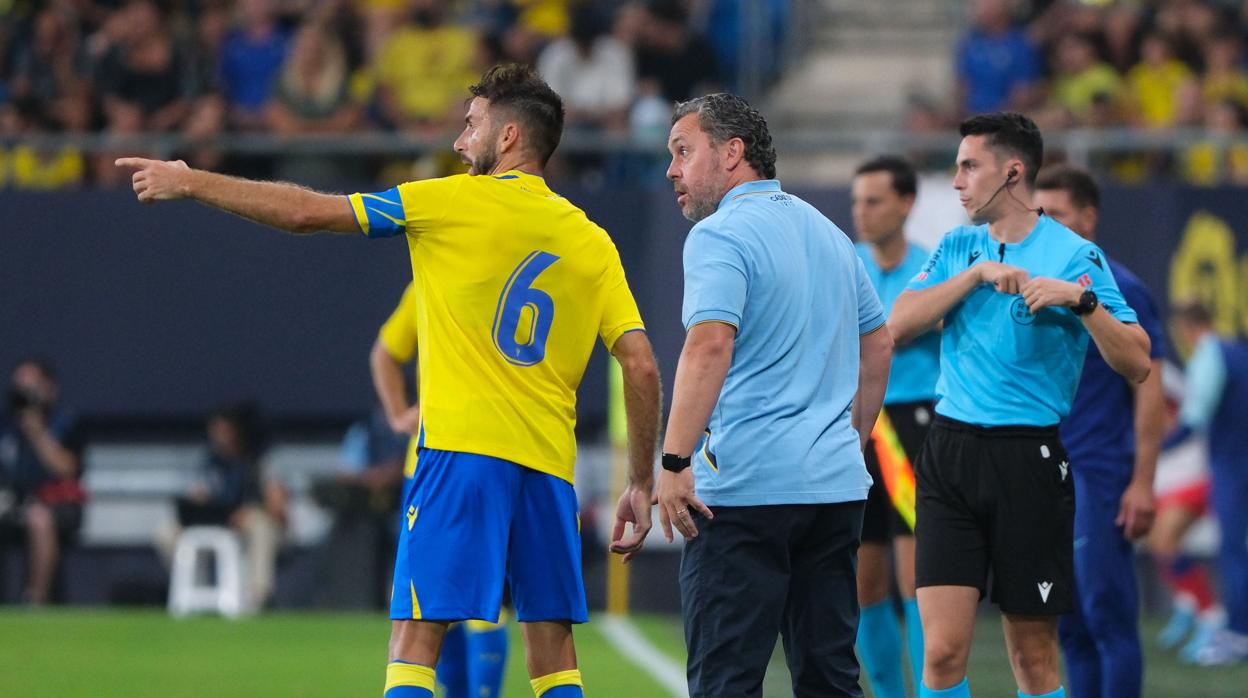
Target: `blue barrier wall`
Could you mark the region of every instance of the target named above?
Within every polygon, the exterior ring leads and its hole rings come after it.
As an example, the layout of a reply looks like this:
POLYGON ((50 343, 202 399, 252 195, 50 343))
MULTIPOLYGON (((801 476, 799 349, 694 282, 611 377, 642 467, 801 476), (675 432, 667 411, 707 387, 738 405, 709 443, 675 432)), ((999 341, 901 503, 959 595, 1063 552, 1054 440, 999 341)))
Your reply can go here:
MULTIPOLYGON (((188 202, 142 206, 125 191, 88 191, 44 194, 0 193, 0 367, 5 370, 24 354, 48 355, 59 366, 67 404, 90 416, 195 418, 212 404, 226 399, 255 398, 276 418, 343 418, 369 409, 372 399, 366 356, 378 328, 398 298, 410 274, 404 241, 319 236, 299 240, 188 202)), ((1169 296, 1198 294, 1215 303, 1224 330, 1248 328, 1248 250, 1242 230, 1248 220, 1248 201, 1240 190, 1156 187, 1105 190, 1100 241, 1109 254, 1136 271, 1163 304, 1169 296)), ((689 224, 678 213, 670 191, 576 191, 562 191, 614 235, 650 331, 669 390, 683 336, 680 324, 681 250, 689 224)), ((598 351, 581 390, 581 418, 592 429, 605 415, 604 352, 598 351)), ((797 191, 848 229, 848 194, 843 190, 797 191)))

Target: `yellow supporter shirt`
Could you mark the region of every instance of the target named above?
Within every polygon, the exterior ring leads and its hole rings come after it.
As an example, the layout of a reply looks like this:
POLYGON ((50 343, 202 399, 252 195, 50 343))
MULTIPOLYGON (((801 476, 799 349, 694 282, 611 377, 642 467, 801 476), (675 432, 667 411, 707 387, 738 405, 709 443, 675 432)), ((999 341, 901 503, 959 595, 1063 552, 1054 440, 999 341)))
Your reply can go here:
POLYGON ((1122 83, 1116 71, 1109 64, 1101 63, 1079 73, 1058 78, 1053 85, 1053 94, 1055 101, 1078 119, 1084 118, 1093 105, 1097 95, 1107 95, 1116 102, 1121 91, 1122 83))
POLYGON ((412 303, 414 310, 421 417, 420 444, 425 448, 480 454, 504 459, 572 482, 575 457, 576 392, 597 337, 610 349, 623 333, 644 328, 611 237, 576 207, 551 191, 541 177, 513 171, 499 175, 463 175, 406 183, 380 194, 353 194, 349 197, 362 231, 372 238, 406 234, 413 268, 412 303))
POLYGON ((386 43, 378 59, 377 70, 378 85, 390 89, 399 108, 405 116, 416 119, 437 120, 446 114, 451 107, 461 103, 466 89, 478 76, 472 65, 476 44, 476 35, 470 30, 453 26, 444 26, 428 30, 409 26, 396 31, 386 43))
POLYGON ((1191 70, 1179 60, 1172 60, 1157 68, 1143 64, 1137 65, 1128 72, 1127 81, 1132 95, 1139 109, 1139 115, 1144 125, 1150 127, 1163 127, 1172 125, 1178 116, 1179 106, 1179 89, 1187 81, 1193 78, 1191 70))

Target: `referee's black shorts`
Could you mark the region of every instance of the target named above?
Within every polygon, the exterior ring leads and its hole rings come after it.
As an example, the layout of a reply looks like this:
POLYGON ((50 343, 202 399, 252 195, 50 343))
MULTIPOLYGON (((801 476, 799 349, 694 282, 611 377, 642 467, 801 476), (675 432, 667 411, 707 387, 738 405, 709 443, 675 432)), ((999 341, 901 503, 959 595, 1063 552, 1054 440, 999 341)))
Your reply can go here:
POLYGON ((948 585, 976 587, 983 597, 992 572, 991 598, 1003 612, 1024 615, 1059 615, 1073 611, 1073 538, 1075 492, 1068 459, 1055 427, 1012 426, 984 428, 937 416, 915 467, 917 488, 916 557, 916 586, 921 587, 948 585))
MULTIPOLYGON (((886 488, 881 470, 874 440, 870 439, 864 454, 866 467, 873 481, 866 502, 861 539, 865 543, 888 544, 894 537, 913 534, 910 526, 895 507, 886 488)), ((907 458, 913 466, 925 440, 935 413, 933 400, 888 404, 883 408, 895 430, 907 458)))

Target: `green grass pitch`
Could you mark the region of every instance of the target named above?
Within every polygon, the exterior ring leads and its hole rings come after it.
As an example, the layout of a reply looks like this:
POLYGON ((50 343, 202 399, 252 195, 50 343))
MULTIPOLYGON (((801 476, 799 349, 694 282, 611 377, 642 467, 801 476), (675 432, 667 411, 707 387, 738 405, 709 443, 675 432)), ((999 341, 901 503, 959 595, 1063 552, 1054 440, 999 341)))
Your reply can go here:
MULTIPOLYGON (((0 696, 19 698, 41 696, 111 698, 182 698, 233 696, 381 696, 388 624, 383 614, 275 614, 234 622, 213 618, 172 619, 156 610, 61 609, 42 611, 0 610, 0 696)), ((1144 624, 1146 655, 1146 696, 1161 698, 1184 696, 1242 698, 1248 694, 1248 666, 1220 669, 1187 667, 1150 646, 1159 622, 1151 619, 1144 624)), ((651 698, 665 695, 643 671, 627 662, 589 623, 576 629, 578 652, 589 695, 594 698, 651 698)), ((1014 696, 998 621, 985 615, 977 628, 970 675, 976 696, 1014 696)), ((634 619, 644 635, 660 650, 678 660, 684 658, 680 619, 663 616, 639 616, 634 619)), ((518 636, 513 627, 513 646, 503 695, 512 698, 531 697, 518 636)), ((766 697, 788 695, 782 656, 777 652, 764 688, 766 697)))

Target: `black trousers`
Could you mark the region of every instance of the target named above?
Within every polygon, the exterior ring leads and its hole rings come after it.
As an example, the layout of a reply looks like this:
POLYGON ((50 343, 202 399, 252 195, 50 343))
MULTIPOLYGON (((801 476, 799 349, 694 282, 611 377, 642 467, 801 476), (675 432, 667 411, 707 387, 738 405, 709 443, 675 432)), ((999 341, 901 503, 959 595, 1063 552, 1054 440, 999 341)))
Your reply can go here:
POLYGON ((796 698, 860 697, 859 668, 854 648, 859 616, 856 586, 857 551, 862 527, 864 501, 833 504, 714 507, 715 519, 707 520, 690 508, 700 534, 685 543, 680 572, 683 617, 688 657, 687 673, 690 698, 761 698, 762 681, 778 635, 782 637, 796 698))

